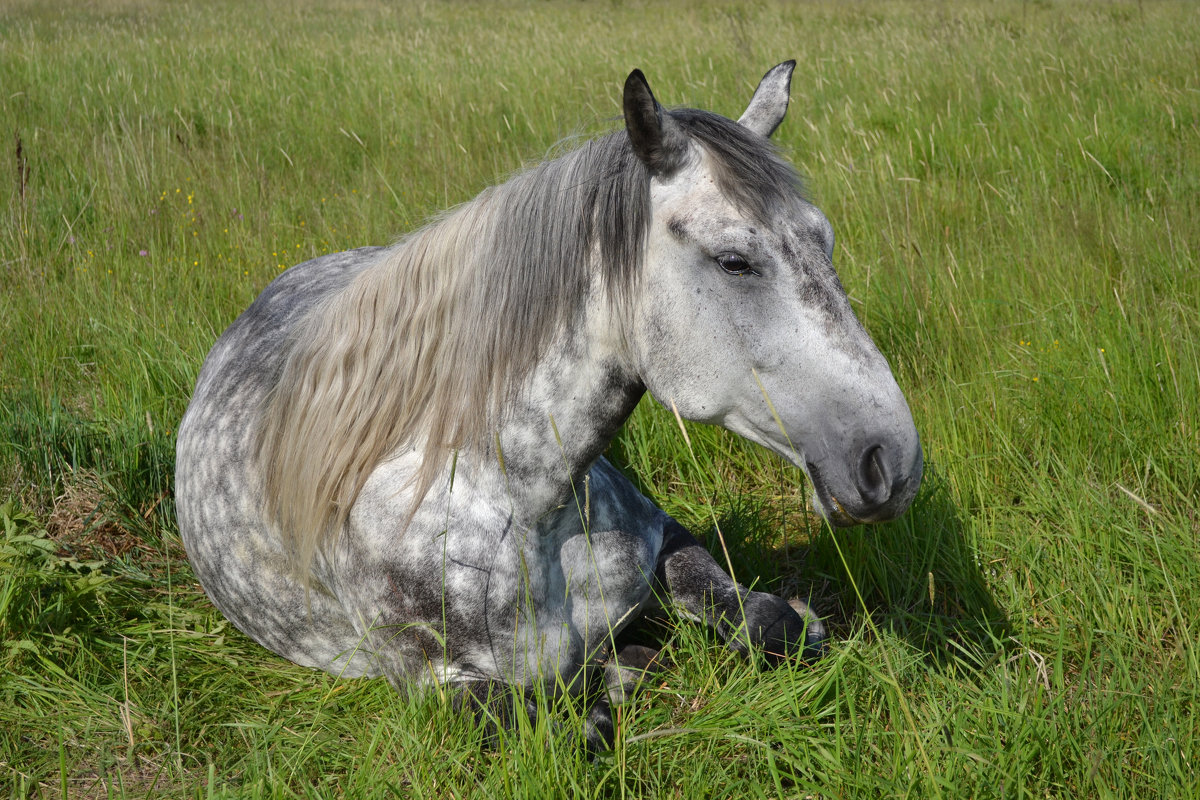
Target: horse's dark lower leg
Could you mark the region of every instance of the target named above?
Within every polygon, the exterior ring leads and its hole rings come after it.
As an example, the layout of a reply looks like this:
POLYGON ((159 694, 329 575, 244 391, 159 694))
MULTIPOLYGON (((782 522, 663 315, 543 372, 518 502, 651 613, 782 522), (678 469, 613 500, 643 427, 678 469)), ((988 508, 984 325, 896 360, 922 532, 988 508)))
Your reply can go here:
POLYGON ((589 708, 583 731, 589 752, 595 753, 611 749, 615 738, 615 727, 609 703, 604 700, 598 700, 589 708))
POLYGON ((757 647, 773 662, 796 656, 814 658, 823 653, 824 627, 818 618, 800 602, 799 611, 780 597, 750 590, 735 583, 720 567, 705 548, 680 524, 671 520, 665 528, 663 545, 656 570, 656 589, 662 602, 705 622, 716 629, 732 648, 744 652, 757 647))
MULTIPOLYGON (((532 690, 513 686, 496 680, 460 681, 454 685, 453 706, 459 713, 471 713, 483 729, 487 739, 492 743, 501 730, 508 731, 517 727, 519 715, 523 715, 532 725, 537 721, 537 704, 532 690)), ((589 751, 598 752, 611 748, 614 738, 614 725, 609 703, 601 697, 590 706, 583 725, 582 738, 589 751)))
POLYGON ((537 720, 537 706, 531 692, 498 681, 484 679, 455 683, 452 704, 456 711, 473 715, 490 741, 502 730, 511 730, 517 726, 519 715, 523 715, 532 724, 537 720))

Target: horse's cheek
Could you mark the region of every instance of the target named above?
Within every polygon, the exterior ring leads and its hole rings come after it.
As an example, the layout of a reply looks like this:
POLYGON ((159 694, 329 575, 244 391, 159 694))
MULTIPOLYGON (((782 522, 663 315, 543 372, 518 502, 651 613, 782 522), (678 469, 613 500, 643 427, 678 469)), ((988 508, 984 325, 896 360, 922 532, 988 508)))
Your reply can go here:
POLYGON ((640 327, 640 377, 652 396, 665 407, 674 409, 686 419, 703 422, 718 422, 728 409, 728 398, 722 396, 721 389, 727 385, 720 375, 730 368, 729 353, 723 350, 728 340, 728 323, 721 320, 716 301, 705 288, 696 286, 671 295, 657 295, 653 306, 645 310, 640 327), (719 359, 714 359, 714 352, 723 353, 719 359))

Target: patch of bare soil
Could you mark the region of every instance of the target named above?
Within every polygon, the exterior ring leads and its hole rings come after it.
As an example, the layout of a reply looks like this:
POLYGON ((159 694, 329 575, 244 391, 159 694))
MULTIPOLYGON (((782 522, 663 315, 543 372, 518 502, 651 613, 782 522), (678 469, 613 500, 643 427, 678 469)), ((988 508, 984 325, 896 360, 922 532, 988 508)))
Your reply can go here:
POLYGON ((109 511, 111 502, 105 493, 101 482, 93 475, 82 473, 73 476, 65 485, 64 492, 55 499, 46 530, 58 545, 60 555, 78 558, 99 557, 109 559, 125 555, 139 543, 138 537, 121 526, 109 511))

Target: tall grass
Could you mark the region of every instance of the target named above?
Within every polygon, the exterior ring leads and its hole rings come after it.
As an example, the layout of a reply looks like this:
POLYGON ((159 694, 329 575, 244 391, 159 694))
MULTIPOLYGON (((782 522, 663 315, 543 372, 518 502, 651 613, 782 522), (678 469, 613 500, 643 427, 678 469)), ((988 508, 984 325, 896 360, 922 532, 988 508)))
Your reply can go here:
POLYGON ((5 495, 0 498, 0 786, 15 796, 352 796, 1187 797, 1199 781, 1200 593, 1200 268, 1200 18, 1188 3, 790 4, 497 4, 269 3, 251 14, 241 5, 102 0, 81 9, 53 2, 9 3, 0 10, 0 469, 5 495), (662 100, 738 114, 762 71, 786 57, 798 58, 791 115, 776 137, 837 229, 836 263, 855 307, 907 391, 928 457, 926 485, 907 516, 881 528, 827 531, 806 511, 803 475, 722 431, 688 426, 690 449, 671 414, 643 403, 609 454, 654 498, 719 550, 718 530, 740 578, 812 600, 837 634, 826 660, 763 671, 688 624, 662 625, 673 666, 621 715, 615 751, 589 762, 569 738, 576 709, 561 706, 495 747, 437 697, 407 697, 376 681, 340 681, 283 663, 231 628, 202 596, 180 549, 171 503, 173 435, 203 355, 219 333, 281 269, 319 253, 385 242, 579 136, 613 127, 624 75, 640 66, 662 100))

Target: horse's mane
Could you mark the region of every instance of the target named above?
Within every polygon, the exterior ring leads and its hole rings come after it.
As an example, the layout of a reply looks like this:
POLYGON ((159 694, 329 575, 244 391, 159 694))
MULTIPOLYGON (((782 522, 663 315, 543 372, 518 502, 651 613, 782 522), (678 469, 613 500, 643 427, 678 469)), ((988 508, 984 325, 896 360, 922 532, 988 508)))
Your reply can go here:
MULTIPOLYGON (((316 305, 291 336, 281 372, 262 412, 257 455, 264 471, 267 512, 280 526, 305 582, 314 556, 329 534, 341 530, 367 478, 382 461, 408 448, 420 453, 410 518, 455 449, 490 447, 506 403, 533 368, 544 349, 582 309, 596 269, 608 302, 619 319, 637 284, 650 217, 649 173, 634 153, 626 131, 618 131, 519 174, 444 215, 402 240, 340 291, 316 305)), ((776 156, 770 144, 723 117, 686 108, 669 113, 713 158, 717 180, 727 197, 760 219, 800 185, 793 170, 776 156)))

